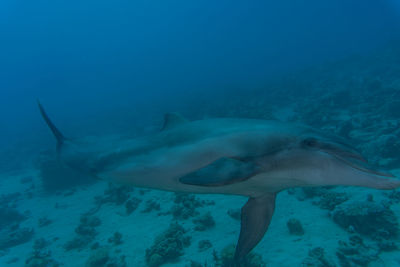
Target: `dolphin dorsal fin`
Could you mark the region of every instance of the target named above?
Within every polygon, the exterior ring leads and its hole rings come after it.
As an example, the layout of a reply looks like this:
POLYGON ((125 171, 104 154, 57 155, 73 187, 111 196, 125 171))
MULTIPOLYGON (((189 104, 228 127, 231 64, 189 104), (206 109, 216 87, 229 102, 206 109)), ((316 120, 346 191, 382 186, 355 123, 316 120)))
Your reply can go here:
POLYGON ((187 122, 188 122, 183 116, 178 113, 173 112, 171 113, 166 113, 164 117, 164 123, 162 129, 162 131, 171 129, 179 125, 181 125, 187 122))
POLYGON ((63 135, 53 123, 48 116, 46 112, 43 107, 39 101, 37 101, 38 106, 41 114, 44 120, 52 132, 55 137, 57 141, 57 151, 59 151, 59 150, 66 139, 63 135))

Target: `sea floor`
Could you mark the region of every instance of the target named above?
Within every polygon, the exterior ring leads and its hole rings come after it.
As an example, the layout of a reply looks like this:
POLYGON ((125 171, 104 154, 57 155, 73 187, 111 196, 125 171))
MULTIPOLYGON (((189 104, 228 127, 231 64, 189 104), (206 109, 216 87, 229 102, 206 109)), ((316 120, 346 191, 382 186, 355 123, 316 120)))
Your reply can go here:
MULTIPOLYGON (((240 227, 240 209, 246 201, 244 197, 221 195, 184 195, 167 192, 114 185, 101 181, 48 193, 42 184, 43 180, 37 169, 22 168, 17 172, 4 172, 0 174, 0 266, 118 266, 186 266, 190 267, 207 266, 228 266, 224 260, 232 256, 226 247, 237 243, 240 227)), ((213 117, 233 117, 271 119, 302 123, 349 139, 372 163, 400 177, 400 77, 400 50, 398 45, 366 58, 354 58, 312 70, 299 73, 263 87, 215 100, 207 95, 182 110, 191 119, 213 117)), ((398 220, 400 216, 400 192, 346 187, 306 189, 299 188, 282 191, 277 197, 275 213, 266 235, 253 252, 262 256, 263 262, 255 261, 248 267, 261 266, 279 267, 286 266, 373 266, 400 266, 400 237, 398 220)))
MULTIPOLYGON (((195 207, 195 213, 185 218, 172 216, 171 211, 175 203, 175 193, 135 188, 128 189, 129 195, 117 190, 110 190, 110 185, 103 181, 53 194, 46 193, 40 185, 41 181, 36 170, 30 170, 23 173, 1 176, 0 192, 3 196, 18 193, 9 204, 26 217, 18 223, 20 228, 34 229, 33 235, 21 244, 14 245, 2 250, 0 256, 0 266, 23 266, 35 251, 40 250, 43 258, 56 262, 63 266, 85 266, 91 256, 101 248, 106 247, 109 261, 117 262, 123 257, 119 264, 129 266, 148 266, 146 262, 146 250, 152 246, 155 238, 166 230, 172 221, 176 221, 186 230, 185 235, 190 236, 190 245, 183 248, 181 255, 171 262, 167 262, 162 266, 195 266, 192 261, 210 266, 215 266, 213 250, 219 252, 228 245, 236 243, 240 227, 240 222, 228 214, 238 210, 247 200, 243 197, 220 195, 195 195, 195 201, 206 203, 195 207), (66 243, 77 236, 76 229, 80 223, 81 215, 89 212, 90 216, 99 218, 100 222, 93 227, 96 233, 87 244, 78 248, 66 249, 66 243), (202 231, 194 229, 199 225, 192 221, 209 212, 215 222, 215 226, 207 226, 202 231), (138 207, 128 215, 126 209, 126 201, 134 198, 140 201, 138 207), (122 235, 119 243, 109 241, 116 231, 122 235), (205 247, 199 252, 199 243, 203 240, 208 240, 209 248, 205 247), (96 204, 95 197, 103 199, 103 205, 96 204), (37 241, 43 239, 45 244, 38 248, 37 241), (118 201, 118 194, 124 195, 118 201)), ((325 259, 334 266, 345 266, 339 259, 337 255, 341 242, 348 242, 351 231, 340 226, 332 219, 332 211, 322 208, 316 204, 318 197, 306 197, 300 188, 279 193, 276 203, 276 211, 268 231, 264 238, 253 251, 260 254, 267 266, 324 266, 322 265, 303 265, 311 250, 318 248, 323 248, 325 259), (289 220, 295 218, 301 223, 304 234, 291 234, 287 225, 289 220)), ((363 257, 372 254, 378 254, 365 265, 358 265, 351 261, 354 266, 400 266, 400 252, 395 248, 384 252, 373 245, 367 250, 353 247, 363 257)), ((372 198, 374 202, 389 201, 389 192, 357 188, 346 188, 339 187, 328 189, 329 192, 344 193, 351 199, 347 201, 366 201, 372 198)), ((367 234, 360 235, 367 247, 377 242, 367 234)), ((400 212, 400 201, 391 204, 390 208, 398 218, 400 212)), ((390 238, 395 246, 399 245, 399 238, 390 238)), ((108 266, 99 264, 86 266, 108 266)))

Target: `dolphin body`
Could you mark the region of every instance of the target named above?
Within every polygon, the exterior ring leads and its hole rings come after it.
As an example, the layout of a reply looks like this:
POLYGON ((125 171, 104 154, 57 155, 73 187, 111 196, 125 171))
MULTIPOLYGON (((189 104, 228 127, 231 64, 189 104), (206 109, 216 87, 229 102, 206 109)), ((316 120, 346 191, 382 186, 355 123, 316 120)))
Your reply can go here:
POLYGON ((390 174, 378 171, 371 168, 361 154, 338 137, 325 135, 315 129, 299 125, 262 120, 248 119, 208 119, 189 122, 179 115, 174 113, 166 114, 162 130, 153 135, 141 138, 103 142, 82 139, 78 140, 67 139, 53 124, 39 102, 39 109, 44 119, 56 138, 59 158, 70 167, 92 176, 129 185, 179 192, 231 194, 245 196, 249 198, 241 210, 241 229, 235 253, 235 264, 239 265, 242 260, 262 239, 270 223, 274 211, 276 194, 283 190, 293 187, 309 187, 334 185, 357 186, 379 189, 392 189, 400 187, 400 181, 383 177, 394 177, 390 174))

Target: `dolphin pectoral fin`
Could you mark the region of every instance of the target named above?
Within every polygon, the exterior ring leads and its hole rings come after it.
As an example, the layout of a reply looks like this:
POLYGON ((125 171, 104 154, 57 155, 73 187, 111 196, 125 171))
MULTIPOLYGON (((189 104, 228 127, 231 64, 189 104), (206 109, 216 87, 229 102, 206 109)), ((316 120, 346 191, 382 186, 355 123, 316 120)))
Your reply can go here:
POLYGON ((179 179, 180 182, 184 184, 202 186, 222 186, 244 181, 255 175, 259 172, 260 167, 255 163, 248 161, 248 162, 240 160, 233 158, 223 157, 206 166, 184 176, 179 179))
POLYGON ((250 198, 247 202, 242 208, 241 213, 241 228, 238 242, 236 248, 234 259, 236 264, 240 266, 240 263, 243 259, 260 241, 263 237, 267 230, 274 212, 276 195, 275 193, 271 193, 255 198, 250 198))

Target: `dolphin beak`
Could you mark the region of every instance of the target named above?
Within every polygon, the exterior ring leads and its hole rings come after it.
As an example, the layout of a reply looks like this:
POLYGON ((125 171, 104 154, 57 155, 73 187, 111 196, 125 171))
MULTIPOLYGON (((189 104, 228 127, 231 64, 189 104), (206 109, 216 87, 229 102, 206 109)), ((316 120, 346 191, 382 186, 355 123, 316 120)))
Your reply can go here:
POLYGON ((395 177, 393 174, 375 169, 368 162, 356 149, 346 143, 321 140, 319 139, 310 138, 306 140, 306 145, 324 152, 334 157, 353 168, 363 172, 373 174, 378 176, 391 177, 395 177))
POLYGON ((338 157, 336 155, 336 158, 355 169, 360 170, 360 171, 372 174, 379 176, 388 177, 394 178, 395 176, 392 174, 391 173, 373 169, 373 168, 365 163, 359 162, 357 163, 356 161, 352 162, 353 161, 344 158, 338 157))

